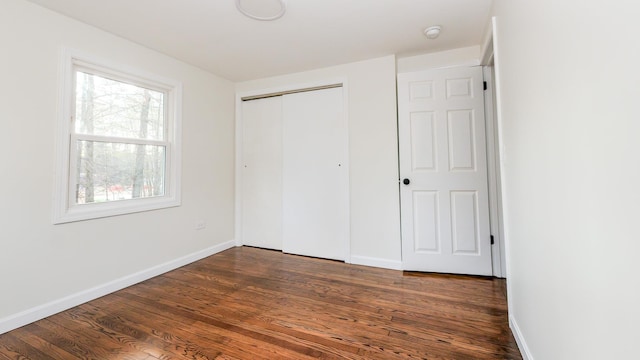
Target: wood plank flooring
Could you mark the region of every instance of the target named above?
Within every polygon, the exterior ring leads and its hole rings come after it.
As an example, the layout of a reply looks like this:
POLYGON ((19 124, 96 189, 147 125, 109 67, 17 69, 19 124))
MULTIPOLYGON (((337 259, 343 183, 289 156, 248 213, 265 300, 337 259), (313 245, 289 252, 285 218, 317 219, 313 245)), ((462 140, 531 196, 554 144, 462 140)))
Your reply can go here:
POLYGON ((344 264, 340 262, 284 254, 280 252, 246 247, 234 248, 7 333, 0 335, 0 359, 134 359, 138 360, 203 359, 522 359, 508 327, 504 280, 463 276, 411 273, 344 264))

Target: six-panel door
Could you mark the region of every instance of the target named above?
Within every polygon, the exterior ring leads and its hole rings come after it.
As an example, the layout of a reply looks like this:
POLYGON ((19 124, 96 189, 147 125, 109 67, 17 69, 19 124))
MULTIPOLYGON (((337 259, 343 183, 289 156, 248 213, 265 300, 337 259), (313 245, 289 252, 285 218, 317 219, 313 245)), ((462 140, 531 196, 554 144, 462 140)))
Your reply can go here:
POLYGON ((402 245, 403 269, 408 270, 487 275, 492 274, 489 224, 483 86, 481 67, 444 69, 398 74, 398 85, 400 171, 401 179, 409 179, 408 186, 401 182, 402 245))

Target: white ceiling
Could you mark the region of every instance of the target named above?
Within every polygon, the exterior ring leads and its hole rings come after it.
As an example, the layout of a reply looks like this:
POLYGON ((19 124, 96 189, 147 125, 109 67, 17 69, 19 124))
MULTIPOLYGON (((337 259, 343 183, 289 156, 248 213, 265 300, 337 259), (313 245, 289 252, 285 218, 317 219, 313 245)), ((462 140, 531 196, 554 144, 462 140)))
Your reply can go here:
POLYGON ((235 7, 236 0, 28 0, 219 75, 233 81, 241 81, 307 70, 394 54, 402 56, 434 52, 480 44, 488 20, 492 0, 287 0, 288 12, 281 18, 272 22, 256 21, 243 16, 235 7), (433 25, 442 25, 442 33, 437 40, 428 40, 422 33, 423 29, 433 25))

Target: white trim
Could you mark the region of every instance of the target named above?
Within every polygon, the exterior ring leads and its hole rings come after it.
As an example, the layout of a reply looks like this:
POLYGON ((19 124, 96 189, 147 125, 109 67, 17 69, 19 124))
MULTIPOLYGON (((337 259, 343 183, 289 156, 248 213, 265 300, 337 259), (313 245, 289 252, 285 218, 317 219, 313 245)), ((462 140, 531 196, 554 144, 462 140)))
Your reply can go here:
POLYGON ((487 89, 484 94, 485 98, 486 131, 487 143, 487 158, 488 170, 491 232, 494 237, 495 242, 492 247, 493 259, 493 275, 497 277, 506 278, 507 274, 506 269, 506 257, 504 243, 504 231, 502 193, 502 178, 500 153, 501 143, 498 133, 498 124, 496 98, 496 86, 494 56, 494 35, 493 22, 490 22, 483 43, 481 55, 484 79, 487 84, 487 89))
POLYGON ((351 180, 351 169, 350 160, 351 156, 350 147, 350 133, 349 110, 349 91, 348 80, 345 78, 340 81, 342 85, 343 105, 343 128, 345 132, 343 145, 344 147, 342 152, 345 156, 342 162, 345 169, 344 174, 344 180, 346 184, 344 205, 346 208, 346 213, 348 218, 346 222, 346 238, 344 246, 344 255, 345 263, 351 263, 351 180))
POLYGON ((362 265, 366 266, 382 268, 396 270, 402 270, 402 262, 397 260, 384 259, 364 256, 354 255, 350 257, 350 263, 356 265, 362 265))
MULTIPOLYGON (((490 60, 493 56, 493 30, 492 26, 488 26, 487 32, 485 33, 482 46, 481 45, 480 60, 480 65, 489 65, 490 60)), ((491 25, 491 23, 488 24, 491 25)))
POLYGON ((479 52, 481 51, 480 46, 471 46, 467 47, 459 48, 432 53, 428 53, 409 56, 397 56, 396 69, 397 74, 421 71, 425 70, 441 68, 460 67, 471 67, 480 65, 479 52))
MULTIPOLYGON (((491 20, 492 37, 495 87, 496 119, 500 159, 499 164, 499 172, 504 175, 508 160, 507 151, 504 145, 503 128, 502 102, 501 75, 501 66, 500 59, 498 29, 498 19, 494 16, 491 20)), ((509 230, 508 226, 503 226, 503 243, 505 258, 505 265, 504 269, 507 280, 507 300, 509 322, 512 332, 524 360, 534 360, 532 356, 525 339, 518 325, 514 314, 513 303, 510 299, 513 299, 513 292, 510 279, 511 279, 510 238, 509 230)), ((507 195, 507 179, 502 177, 502 185, 499 190, 502 200, 502 220, 504 224, 509 224, 508 218, 509 214, 507 195)))
MULTIPOLYGON (((495 102, 496 106, 495 110, 497 139, 499 158, 498 164, 499 166, 498 172, 502 174, 501 181, 501 185, 498 190, 502 201, 502 244, 504 253, 505 265, 503 269, 503 273, 507 279, 507 297, 511 298, 510 272, 509 239, 509 228, 503 224, 508 224, 508 205, 506 187, 507 189, 507 180, 504 176, 507 163, 507 158, 506 149, 504 144, 503 131, 502 101, 501 90, 501 78, 499 50, 499 44, 497 34, 497 21, 496 17, 492 17, 492 27, 494 71, 495 102)), ((508 302, 509 309, 509 313, 512 313, 511 302, 508 302)))
POLYGON ((169 148, 170 146, 169 142, 160 140, 137 139, 121 137, 105 136, 95 135, 79 134, 75 134, 71 134, 71 143, 79 140, 83 141, 100 142, 116 143, 123 144, 140 145, 144 145, 159 146, 169 148))
MULTIPOLYGON (((235 226, 236 246, 241 246, 245 243, 243 242, 242 223, 242 186, 243 182, 242 173, 242 165, 243 135, 242 98, 294 91, 302 89, 306 89, 317 88, 341 84, 343 91, 343 108, 345 128, 346 132, 345 151, 346 157, 343 163, 347 171, 346 172, 348 179, 347 192, 348 196, 347 203, 347 212, 350 218, 350 195, 351 191, 350 176, 350 168, 349 105, 348 98, 349 88, 347 78, 331 78, 307 83, 291 84, 276 87, 236 92, 236 123, 235 142, 236 146, 235 179, 235 226)), ((348 221, 347 238, 347 242, 344 246, 344 259, 347 264, 351 256, 351 236, 350 221, 348 221)))
POLYGON ((65 105, 65 100, 71 96, 72 90, 72 50, 68 49, 62 49, 60 59, 60 69, 58 77, 58 83, 59 83, 57 100, 58 112, 56 128, 55 147, 55 163, 53 201, 53 223, 56 224, 59 220, 63 218, 68 206, 68 193, 70 161, 69 157, 70 135, 70 127, 71 109, 65 105))
MULTIPOLYGON (((181 82, 146 72, 126 65, 114 63, 74 49, 62 48, 60 62, 58 101, 58 116, 55 155, 56 172, 54 176, 53 207, 53 223, 57 224, 173 207, 181 205, 181 148, 182 86, 181 82), (72 141, 74 138, 71 119, 73 115, 73 73, 76 66, 94 70, 98 73, 112 75, 116 78, 126 79, 130 83, 162 90, 168 96, 164 104, 170 104, 167 114, 170 126, 166 127, 166 139, 162 143, 166 148, 165 176, 165 195, 152 198, 136 199, 106 203, 76 205, 72 204, 72 188, 74 181, 71 177, 70 169, 74 165, 70 157, 72 141)), ((133 140, 129 143, 156 143, 154 142, 133 140)), ((99 137, 104 140, 110 137, 99 137)), ((76 137, 84 139, 84 135, 76 137)))
POLYGON ((4 333, 84 303, 162 274, 236 246, 235 241, 231 240, 181 257, 167 262, 123 277, 92 288, 87 289, 71 295, 26 310, 0 319, 0 334, 4 333))
POLYGON ((484 93, 484 106, 486 127, 485 128, 487 167, 489 206, 490 233, 494 240, 494 244, 491 245, 493 276, 498 277, 503 277, 502 272, 500 246, 499 247, 500 235, 497 225, 498 221, 497 196, 496 192, 497 188, 497 181, 496 158, 495 153, 496 147, 495 130, 495 120, 493 102, 493 84, 491 78, 491 68, 483 64, 482 68, 483 72, 483 79, 486 85, 484 93))
POLYGON ((487 89, 484 93, 485 99, 486 139, 487 141, 487 166, 489 198, 489 212, 491 233, 494 239, 494 243, 492 246, 492 256, 493 276, 503 278, 505 277, 506 273, 504 269, 505 265, 504 249, 502 235, 502 214, 500 170, 499 147, 497 132, 497 123, 495 114, 494 97, 495 90, 493 78, 493 66, 483 66, 483 72, 484 80, 487 85, 487 89))
POLYGON ((509 320, 510 327, 519 349, 524 360, 534 360, 534 359, 530 351, 517 323, 515 319, 510 315, 509 320))
POLYGON ((242 246, 244 243, 243 239, 242 222, 243 214, 242 209, 243 197, 242 188, 243 180, 242 171, 244 139, 243 133, 242 102, 242 96, 238 93, 236 93, 235 142, 235 236, 236 246, 242 246))

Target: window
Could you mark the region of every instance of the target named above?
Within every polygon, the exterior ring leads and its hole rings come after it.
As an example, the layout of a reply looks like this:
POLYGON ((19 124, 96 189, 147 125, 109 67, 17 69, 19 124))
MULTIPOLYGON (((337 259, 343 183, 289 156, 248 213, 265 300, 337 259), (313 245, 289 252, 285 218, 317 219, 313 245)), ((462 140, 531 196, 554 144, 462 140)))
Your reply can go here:
POLYGON ((63 104, 60 119, 56 205, 54 223, 61 223, 176 206, 180 204, 179 189, 179 140, 180 120, 179 115, 181 86, 176 82, 100 61, 69 51, 64 58, 64 86, 62 100, 63 104))

